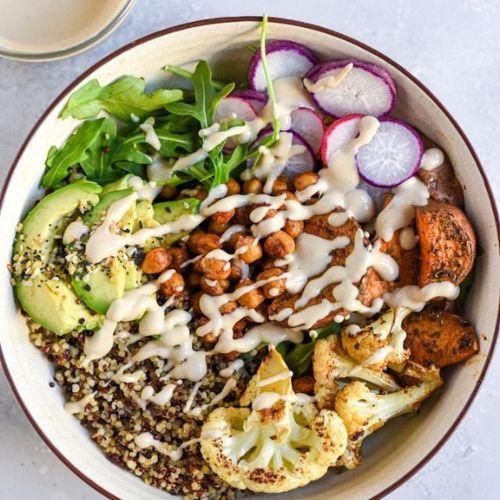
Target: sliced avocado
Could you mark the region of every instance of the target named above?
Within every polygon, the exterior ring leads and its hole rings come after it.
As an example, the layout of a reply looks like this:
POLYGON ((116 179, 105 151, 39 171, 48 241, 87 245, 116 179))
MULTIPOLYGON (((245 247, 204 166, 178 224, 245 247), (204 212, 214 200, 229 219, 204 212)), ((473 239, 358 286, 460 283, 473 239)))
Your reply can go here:
POLYGON ((44 274, 44 266, 51 259, 55 236, 60 236, 69 218, 82 203, 94 204, 98 203, 101 186, 92 182, 82 180, 59 189, 43 198, 28 214, 22 223, 22 227, 16 239, 14 254, 18 256, 17 264, 35 265, 41 271, 35 276, 17 280, 16 292, 22 307, 33 320, 57 334, 64 334, 74 330, 95 328, 100 322, 100 318, 81 304, 70 286, 62 280, 49 277, 44 274))
POLYGON ((113 182, 107 184, 102 188, 101 197, 111 192, 123 190, 129 188, 129 181, 133 176, 133 174, 128 174, 123 177, 113 182))
MULTIPOLYGON (((185 198, 185 199, 162 202, 153 205, 154 215, 154 219, 161 224, 171 222, 185 215, 198 214, 201 201, 196 198, 185 198)), ((186 232, 182 232, 177 234, 170 234, 165 236, 162 241, 163 245, 170 245, 177 241, 186 235, 186 232)))
POLYGON ((92 210, 87 213, 84 217, 84 221, 88 226, 92 226, 99 223, 105 215, 109 207, 115 202, 133 193, 135 191, 131 188, 114 191, 109 192, 101 197, 100 201, 94 206, 92 210))
POLYGON ((125 270, 126 271, 125 278, 125 291, 131 290, 136 288, 142 284, 142 280, 143 274, 141 269, 137 267, 133 261, 129 261, 124 264, 125 270))

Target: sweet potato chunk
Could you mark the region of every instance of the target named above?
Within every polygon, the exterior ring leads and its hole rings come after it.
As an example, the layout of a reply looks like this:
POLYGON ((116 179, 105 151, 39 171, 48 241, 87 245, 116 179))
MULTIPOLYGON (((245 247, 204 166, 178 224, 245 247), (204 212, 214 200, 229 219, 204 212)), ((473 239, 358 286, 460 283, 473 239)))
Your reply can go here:
POLYGON ((403 321, 403 328, 407 334, 404 346, 412 351, 409 359, 425 367, 433 365, 438 368, 458 363, 470 357, 479 351, 479 342, 474 327, 467 321, 460 316, 441 311, 426 311, 411 314, 403 321))
MULTIPOLYGON (((451 165, 449 158, 445 155, 444 163, 440 166, 432 170, 428 170, 420 169, 417 176, 425 183, 429 191, 430 198, 437 201, 451 204, 459 207, 463 207, 464 201, 463 191, 451 165)), ((425 148, 433 148, 438 146, 426 136, 422 136, 425 148)))
POLYGON ((476 246, 476 240, 473 228, 464 213, 458 208, 452 205, 431 200, 427 206, 421 207, 416 207, 415 220, 420 242, 421 261, 420 266, 419 283, 421 287, 434 282, 450 281, 457 285, 461 283, 470 272, 474 262, 476 246))

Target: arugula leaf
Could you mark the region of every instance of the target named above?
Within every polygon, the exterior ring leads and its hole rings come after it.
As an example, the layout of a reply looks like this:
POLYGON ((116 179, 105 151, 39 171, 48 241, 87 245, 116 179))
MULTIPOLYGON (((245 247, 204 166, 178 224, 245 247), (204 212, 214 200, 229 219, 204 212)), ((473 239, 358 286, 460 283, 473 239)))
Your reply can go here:
POLYGON ((197 137, 192 133, 175 133, 175 127, 171 123, 167 123, 155 129, 156 134, 160 140, 161 146, 159 153, 162 156, 166 158, 178 158, 183 155, 191 153, 196 149, 197 137))
POLYGON ((296 345, 289 350, 285 355, 285 361, 288 366, 294 373, 294 374, 299 376, 305 373, 309 369, 315 344, 318 339, 326 338, 333 334, 338 334, 341 329, 341 324, 333 322, 325 327, 316 330, 317 334, 310 342, 296 345))
POLYGON ((469 291, 472 286, 474 279, 475 274, 473 269, 467 276, 464 281, 460 285, 460 290, 459 295, 456 300, 456 306, 458 314, 463 315, 465 307, 465 302, 469 291))
MULTIPOLYGON (((188 80, 192 80, 193 76, 193 72, 180 67, 178 66, 168 65, 164 67, 164 70, 173 74, 179 76, 188 80)), ((225 85, 224 83, 213 79, 213 85, 216 90, 222 90, 225 85)))
POLYGON ((53 188, 58 187, 67 175, 69 168, 86 160, 89 154, 88 150, 91 149, 99 138, 105 123, 106 119, 101 119, 83 122, 72 134, 61 148, 51 147, 48 153, 46 161, 47 170, 44 175, 41 182, 42 186, 47 188, 49 187, 53 188))
POLYGON ((196 119, 200 124, 202 128, 206 128, 213 124, 214 117, 216 108, 220 101, 234 89, 235 83, 228 84, 219 91, 216 90, 210 69, 206 61, 200 61, 191 77, 191 81, 193 86, 195 103, 177 102, 168 103, 165 107, 169 112, 175 115, 186 116, 190 116, 196 119))
POLYGON ((140 118, 144 118, 153 112, 161 109, 167 104, 182 99, 184 93, 178 89, 158 89, 149 94, 145 93, 145 81, 141 78, 125 76, 103 87, 102 88, 96 79, 91 80, 71 95, 60 115, 63 119, 69 117, 84 119, 94 117, 102 110, 124 122, 132 122, 132 114, 140 118))

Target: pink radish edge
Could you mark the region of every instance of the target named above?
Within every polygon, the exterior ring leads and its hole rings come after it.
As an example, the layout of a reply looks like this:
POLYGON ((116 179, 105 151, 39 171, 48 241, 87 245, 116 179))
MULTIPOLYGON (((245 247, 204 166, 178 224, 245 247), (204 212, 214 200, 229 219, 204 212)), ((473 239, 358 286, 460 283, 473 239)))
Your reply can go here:
POLYGON ((357 126, 360 120, 365 115, 361 114, 352 114, 336 120, 328 126, 324 133, 320 151, 320 157, 324 165, 328 167, 329 160, 332 154, 345 144, 356 137, 358 130, 357 126), (333 134, 344 134, 344 137, 335 135, 333 134), (338 140, 336 144, 333 139, 338 140))
POLYGON ((291 116, 291 129, 302 137, 309 145, 316 156, 320 150, 324 132, 324 126, 322 117, 314 110, 306 107, 301 107, 292 111, 291 116))
POLYGON ((237 97, 242 99, 249 103, 254 109, 258 113, 263 109, 267 102, 268 98, 267 94, 264 92, 251 89, 240 89, 233 91, 230 95, 230 97, 237 97))
MULTIPOLYGON (((269 71, 273 81, 278 78, 291 77, 302 77, 318 63, 318 59, 310 49, 302 45, 292 41, 286 40, 278 40, 266 44, 266 52, 269 71), (275 63, 273 55, 279 52, 287 53, 287 57, 291 58, 295 58, 296 68, 279 68, 279 72, 275 70, 275 63)), ((266 86, 262 68, 260 51, 257 51, 251 58, 248 70, 248 79, 249 87, 255 90, 262 91, 266 89, 266 86)))

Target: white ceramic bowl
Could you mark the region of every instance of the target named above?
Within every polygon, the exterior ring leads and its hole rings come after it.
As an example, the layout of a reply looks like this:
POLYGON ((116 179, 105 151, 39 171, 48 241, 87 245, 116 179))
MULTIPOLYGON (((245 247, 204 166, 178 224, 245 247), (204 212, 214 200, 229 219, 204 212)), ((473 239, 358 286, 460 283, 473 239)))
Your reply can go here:
MULTIPOLYGON (((92 77, 105 84, 123 74, 141 75, 149 81, 161 81, 167 77, 161 69, 166 64, 183 65, 201 59, 209 60, 218 77, 242 80, 250 54, 245 46, 258 40, 260 19, 251 17, 207 20, 176 27, 150 35, 115 52, 88 70, 63 92, 36 124, 12 165, 1 197, 2 207, 0 219, 4 244, 0 246, 2 300, 0 306, 0 316, 5 326, 0 332, 2 363, 16 396, 32 424, 55 453, 79 476, 106 496, 133 500, 169 497, 164 492, 145 485, 138 478, 110 463, 76 420, 64 414, 62 393, 56 388, 51 389, 48 384, 52 377, 52 368, 44 356, 29 343, 27 327, 15 304, 6 265, 10 260, 10 246, 17 223, 41 193, 37 187, 44 168, 44 160, 49 146, 61 144, 76 124, 69 120, 61 121, 57 117, 68 95, 92 77)), ((350 57, 376 62, 390 71, 398 86, 398 101, 396 115, 414 124, 446 150, 455 166, 457 176, 465 188, 466 210, 477 232, 480 245, 484 252, 477 261, 475 282, 468 299, 467 316, 476 327, 481 339, 481 354, 445 373, 446 383, 439 396, 426 403, 419 416, 400 418, 381 429, 365 444, 363 465, 356 470, 339 475, 333 472, 303 489, 286 494, 289 498, 314 499, 326 498, 353 499, 382 496, 405 481, 436 453, 456 427, 474 398, 490 361, 498 328, 500 272, 498 264, 499 238, 498 218, 490 188, 473 149, 455 121, 433 95, 404 69, 378 52, 345 36, 317 26, 274 18, 269 27, 268 39, 292 39, 309 47, 323 59, 350 57)))

